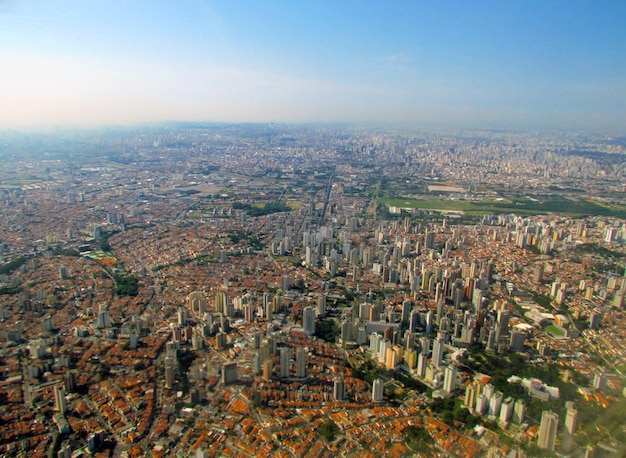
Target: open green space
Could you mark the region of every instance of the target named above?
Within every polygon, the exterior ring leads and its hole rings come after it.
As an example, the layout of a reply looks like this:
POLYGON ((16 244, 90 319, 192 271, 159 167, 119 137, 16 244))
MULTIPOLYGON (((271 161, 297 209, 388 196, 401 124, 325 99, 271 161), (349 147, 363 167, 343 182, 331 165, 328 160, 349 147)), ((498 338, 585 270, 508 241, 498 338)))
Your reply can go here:
POLYGON ((136 296, 138 293, 138 282, 137 278, 131 275, 127 275, 113 274, 113 277, 116 283, 115 293, 120 296, 136 296))
POLYGON ((292 211, 292 208, 288 205, 284 204, 280 202, 275 202, 265 203, 261 205, 257 204, 246 204, 238 202, 234 202, 232 206, 233 209, 238 209, 247 211, 249 216, 255 217, 262 216, 275 213, 282 212, 292 211))
POLYGON ((556 214, 568 216, 608 216, 626 218, 626 208, 589 199, 560 197, 561 196, 549 196, 536 198, 518 197, 501 200, 468 201, 460 200, 428 199, 379 199, 378 202, 389 206, 405 208, 426 210, 458 212, 474 215, 512 213, 521 215, 556 214))
POLYGON ((0 274, 5 275, 11 274, 11 273, 19 268, 29 260, 25 257, 18 257, 0 265, 0 274))
POLYGON ((545 330, 549 332, 556 337, 563 337, 565 336, 565 332, 563 329, 558 327, 554 325, 550 325, 545 328, 545 330))

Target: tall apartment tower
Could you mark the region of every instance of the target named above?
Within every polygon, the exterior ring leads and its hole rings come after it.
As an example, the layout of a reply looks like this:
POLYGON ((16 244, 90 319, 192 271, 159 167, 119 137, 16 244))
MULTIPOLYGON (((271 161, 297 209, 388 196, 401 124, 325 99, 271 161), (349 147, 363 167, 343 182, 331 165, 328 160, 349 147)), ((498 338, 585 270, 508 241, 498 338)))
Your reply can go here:
POLYGON ((66 405, 65 392, 64 388, 59 386, 55 386, 54 390, 55 404, 55 409, 61 413, 65 413, 66 409, 66 405))
POLYGON ((174 386, 175 380, 176 363, 172 357, 167 356, 165 359, 164 370, 165 368, 165 386, 170 389, 174 386))
POLYGON ((311 307, 305 307, 303 311, 303 327, 305 334, 309 335, 313 335, 315 332, 315 324, 316 312, 315 308, 311 307))
POLYGON ((250 323, 251 323, 253 319, 253 312, 252 305, 250 304, 245 304, 244 306, 243 304, 244 317, 244 321, 250 323))
POLYGON ((515 401, 514 408, 512 418, 513 423, 520 425, 524 420, 525 416, 526 404, 523 399, 518 399, 515 401))
POLYGON ((203 291, 194 291, 188 295, 188 300, 190 308, 193 313, 201 314, 207 312, 207 302, 206 297, 203 291))
POLYGON ((455 365, 446 366, 444 374, 444 391, 448 394, 452 394, 455 389, 456 383, 457 369, 455 365))
POLYGON ((500 411, 499 421, 504 424, 510 423, 509 422, 512 417, 513 412, 514 408, 514 399, 511 397, 507 397, 502 403, 500 411))
POLYGON ((280 378, 289 378, 290 371, 291 349, 286 347, 280 349, 280 378))
POLYGON ((345 396, 345 380, 341 377, 337 377, 334 379, 333 392, 333 396, 336 401, 343 401, 345 396))
POLYGON ((444 347, 444 343, 443 339, 437 338, 434 342, 433 346, 432 357, 432 364, 436 367, 440 367, 443 363, 444 347))
POLYGON ((540 424, 538 439, 538 448, 554 451, 555 447, 556 437, 559 418, 557 414, 551 411, 543 411, 540 424))
POLYGON ((297 350, 296 357, 296 377, 301 378, 306 377, 306 358, 307 356, 305 348, 301 348, 297 350))
POLYGON ((100 304, 99 309, 97 320, 97 326, 100 328, 106 328, 111 327, 112 321, 108 311, 108 306, 105 304, 100 304))
POLYGON ((372 401, 376 402, 380 402, 383 400, 384 388, 384 384, 381 379, 377 379, 373 381, 372 394, 372 401))
POLYGON ((464 404, 470 412, 474 410, 476 403, 476 399, 478 395, 478 391, 476 385, 473 383, 467 382, 466 387, 464 400, 464 404))
POLYGON ((266 296, 264 294, 264 299, 263 310, 264 316, 265 316, 268 323, 271 323, 273 319, 273 304, 270 300, 266 300, 266 296))
POLYGON ((238 379, 238 372, 237 365, 234 361, 230 363, 227 363, 222 366, 222 383, 226 385, 232 383, 236 382, 238 379))
POLYGON ((574 435, 576 431, 577 421, 577 410, 570 408, 567 411, 565 419, 565 430, 563 434, 563 441, 562 446, 565 451, 569 451, 573 449, 574 443, 574 435))
POLYGON ((317 313, 322 317, 326 315, 326 295, 324 294, 320 294, 317 299, 317 313))

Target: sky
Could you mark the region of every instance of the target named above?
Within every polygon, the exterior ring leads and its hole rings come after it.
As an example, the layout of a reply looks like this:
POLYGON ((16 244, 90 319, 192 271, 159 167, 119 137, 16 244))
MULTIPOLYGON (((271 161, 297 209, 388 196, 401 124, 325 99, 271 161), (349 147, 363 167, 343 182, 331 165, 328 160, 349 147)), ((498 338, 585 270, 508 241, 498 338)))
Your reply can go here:
POLYGON ((248 1, 170 0, 0 0, 0 129, 131 124, 168 121, 247 122, 336 122, 489 128, 574 129, 626 132, 626 1, 537 0, 457 1, 385 0, 248 1))

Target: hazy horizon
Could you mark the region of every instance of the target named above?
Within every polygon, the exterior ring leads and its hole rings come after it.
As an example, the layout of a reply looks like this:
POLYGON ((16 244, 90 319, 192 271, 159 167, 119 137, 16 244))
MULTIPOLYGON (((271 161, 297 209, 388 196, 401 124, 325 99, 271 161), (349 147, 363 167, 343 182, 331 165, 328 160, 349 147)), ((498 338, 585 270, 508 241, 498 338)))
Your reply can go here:
POLYGON ((620 2, 483 2, 479 6, 458 2, 397 2, 392 4, 363 2, 265 2, 257 4, 218 1, 148 2, 5 1, 0 1, 0 55, 5 71, 0 74, 0 130, 60 127, 90 127, 175 121, 240 123, 245 122, 378 124, 480 128, 545 129, 579 129, 623 132, 626 122, 626 4, 620 2))

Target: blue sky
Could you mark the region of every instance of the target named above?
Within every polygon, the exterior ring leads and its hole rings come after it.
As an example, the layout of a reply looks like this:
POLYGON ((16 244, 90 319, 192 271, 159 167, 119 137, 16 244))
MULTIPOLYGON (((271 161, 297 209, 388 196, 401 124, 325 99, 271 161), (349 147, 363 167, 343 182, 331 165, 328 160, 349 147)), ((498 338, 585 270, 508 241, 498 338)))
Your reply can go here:
POLYGON ((0 0, 0 128, 138 123, 164 120, 395 123, 412 126, 443 126, 595 129, 624 131, 626 127, 626 1, 366 1, 226 1, 92 0, 86 1, 0 0))

